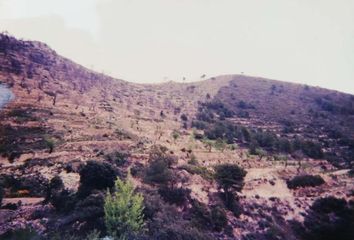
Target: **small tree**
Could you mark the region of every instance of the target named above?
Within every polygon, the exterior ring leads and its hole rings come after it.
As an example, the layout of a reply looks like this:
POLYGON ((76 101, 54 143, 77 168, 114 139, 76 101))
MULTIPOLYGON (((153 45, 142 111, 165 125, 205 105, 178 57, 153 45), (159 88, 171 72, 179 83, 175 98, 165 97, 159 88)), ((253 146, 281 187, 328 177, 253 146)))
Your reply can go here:
POLYGON ((143 219, 143 196, 140 194, 134 193, 134 187, 132 183, 128 180, 124 182, 118 178, 115 182, 115 191, 112 195, 108 190, 105 200, 104 204, 105 222, 108 234, 113 237, 117 237, 119 239, 124 239, 130 234, 139 232, 143 227, 144 224, 143 219))
POLYGON ((212 149, 212 147, 214 144, 214 142, 206 138, 205 138, 201 141, 203 141, 205 148, 207 148, 210 153, 212 149))
POLYGON ((81 169, 79 173, 80 175, 80 185, 78 191, 79 197, 85 197, 89 195, 94 189, 99 190, 110 188, 114 186, 114 182, 117 176, 117 174, 112 165, 108 163, 91 160, 87 162, 87 164, 83 167, 81 169))
POLYGON ((243 187, 244 183, 244 177, 245 177, 247 173, 245 170, 234 164, 222 164, 215 167, 215 178, 217 181, 220 187, 224 190, 223 194, 226 206, 230 209, 232 208, 234 212, 234 205, 235 198, 233 190, 234 191, 241 191, 243 187))
POLYGON ((222 152, 224 152, 225 148, 226 150, 227 144, 227 143, 224 139, 218 138, 215 142, 214 146, 216 146, 214 147, 222 152))
POLYGON ((226 192, 233 190, 237 191, 241 191, 243 187, 244 183, 244 176, 245 178, 247 172, 245 170, 238 166, 234 164, 222 164, 215 167, 215 172, 216 170, 215 176, 217 181, 221 188, 226 192))

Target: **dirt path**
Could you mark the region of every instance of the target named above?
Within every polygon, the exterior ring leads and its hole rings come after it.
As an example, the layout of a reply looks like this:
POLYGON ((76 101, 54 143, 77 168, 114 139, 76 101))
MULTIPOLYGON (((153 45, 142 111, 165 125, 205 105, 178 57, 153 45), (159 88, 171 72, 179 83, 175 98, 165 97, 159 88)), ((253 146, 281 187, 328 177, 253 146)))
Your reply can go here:
POLYGON ((288 188, 284 180, 280 178, 277 172, 277 168, 253 168, 247 169, 247 174, 245 178, 245 185, 242 192, 245 196, 250 197, 257 195, 260 197, 267 198, 272 197, 276 197, 280 199, 286 199, 291 198, 294 196, 288 188))
POLYGON ((2 204, 5 205, 10 203, 13 204, 17 204, 20 200, 22 205, 23 206, 36 205, 44 200, 44 198, 29 197, 27 198, 4 198, 2 204))

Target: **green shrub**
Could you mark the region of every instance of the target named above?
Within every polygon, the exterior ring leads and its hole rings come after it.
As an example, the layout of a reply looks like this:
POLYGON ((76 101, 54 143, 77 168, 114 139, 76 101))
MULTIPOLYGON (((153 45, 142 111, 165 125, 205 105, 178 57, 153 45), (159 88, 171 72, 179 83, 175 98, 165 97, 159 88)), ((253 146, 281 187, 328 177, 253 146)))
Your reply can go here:
POLYGON ((51 201, 51 200, 56 193, 63 190, 64 189, 64 185, 62 179, 61 180, 60 176, 56 175, 50 181, 47 188, 45 201, 47 202, 51 201))
POLYGON ((313 176, 314 175, 299 175, 301 176, 296 176, 292 179, 287 181, 287 185, 289 189, 295 189, 301 187, 314 187, 319 186, 325 183, 325 182, 321 176, 317 175, 313 176))
POLYGON ((180 133, 176 130, 174 130, 173 129, 172 136, 175 142, 180 136, 180 133))
POLYGON ((354 206, 353 202, 348 202, 343 199, 338 199, 334 197, 327 197, 325 198, 321 198, 316 200, 310 208, 305 217, 304 224, 304 230, 299 232, 303 233, 302 239, 309 240, 350 240, 354 239, 354 206))
POLYGON ((189 159, 188 164, 193 165, 198 165, 198 161, 195 155, 192 153, 190 157, 190 161, 189 159))
POLYGON ((105 159, 111 163, 119 167, 124 165, 128 161, 129 153, 125 152, 115 151, 109 154, 105 155, 105 159))
POLYGON ((162 146, 153 146, 153 147, 150 152, 150 162, 148 167, 145 172, 145 175, 144 180, 149 183, 163 184, 167 184, 168 183, 174 179, 174 175, 172 170, 170 169, 173 164, 176 163, 176 158, 173 156, 167 153, 167 148, 166 148, 162 146))
POLYGON ((321 145, 318 143, 313 142, 309 141, 305 141, 302 146, 302 151, 309 157, 316 159, 322 158, 323 157, 323 153, 321 145))
POLYGON ((77 202, 74 212, 70 215, 75 222, 80 222, 80 230, 86 233, 87 232, 93 230, 91 229, 96 229, 101 231, 105 231, 104 218, 105 214, 104 213, 104 207, 105 195, 103 191, 97 191, 91 194, 85 198, 77 202))
POLYGON ((171 154, 168 153, 168 149, 166 147, 159 145, 153 145, 151 149, 149 155, 149 160, 152 161, 161 161, 165 163, 168 167, 170 167, 177 162, 177 158, 171 154))
POLYGON ((348 174, 350 177, 354 177, 354 168, 352 169, 348 172, 348 174))
POLYGON ((142 228, 144 224, 143 217, 143 195, 134 193, 134 188, 133 184, 129 180, 124 182, 119 179, 115 180, 115 191, 112 195, 109 191, 107 193, 104 204, 105 222, 108 234, 114 237, 124 238, 131 233, 139 232, 142 228))
POLYGON ((215 168, 215 178, 217 181, 220 187, 224 189, 225 192, 229 192, 230 190, 241 191, 243 187, 244 183, 244 177, 245 177, 247 173, 245 170, 238 166, 234 164, 220 164, 222 165, 217 165, 215 168))
POLYGON ((221 231, 223 228, 227 226, 227 217, 225 212, 221 207, 217 206, 216 206, 211 209, 211 217, 213 228, 213 229, 217 231, 221 231))
POLYGON ((212 221, 210 212, 206 204, 205 204, 194 199, 192 199, 191 217, 191 221, 194 226, 200 229, 206 230, 212 228, 212 221))
POLYGON ((29 228, 24 228, 26 229, 18 228, 20 229, 15 229, 11 230, 0 236, 1 239, 12 240, 40 240, 42 239, 40 235, 34 230, 29 228))
POLYGON ((202 121, 194 120, 196 121, 192 121, 192 127, 197 128, 195 129, 199 129, 201 130, 206 129, 208 124, 206 122, 202 121))
POLYGON ((165 161, 161 160, 157 160, 150 162, 150 163, 145 173, 145 175, 144 180, 149 183, 163 184, 167 184, 168 183, 174 179, 173 172, 169 169, 168 165, 165 161))
POLYGON ((205 167, 197 165, 185 164, 187 165, 183 165, 179 168, 185 170, 191 174, 196 174, 201 176, 206 180, 210 181, 214 179, 214 175, 212 171, 211 171, 205 167))
POLYGON ((205 204, 195 200, 193 200, 192 203, 192 210, 191 208, 192 219, 191 221, 193 225, 200 229, 207 230, 211 230, 220 231, 227 226, 227 217, 225 212, 221 207, 217 206, 212 206, 210 211, 208 208, 205 204))
POLYGON ((164 186, 158 190, 158 192, 165 201, 171 204, 175 204, 178 206, 182 206, 187 202, 190 197, 191 190, 183 188, 178 188, 172 187, 170 188, 166 186, 164 186))
POLYGON ((220 192, 221 199, 222 199, 224 203, 226 208, 233 213, 235 217, 239 217, 242 212, 242 209, 240 205, 239 200, 236 194, 232 192, 222 192, 221 194, 220 192))
POLYGON ((160 229, 155 233, 151 239, 162 240, 209 240, 213 239, 206 233, 202 232, 195 228, 188 226, 171 225, 160 229))
POLYGON ((124 129, 119 128, 121 129, 116 129, 115 132, 116 136, 117 134, 118 139, 122 140, 129 139, 133 140, 137 138, 138 137, 133 134, 129 132, 124 129))
POLYGON ((100 190, 104 190, 108 188, 112 188, 114 186, 114 182, 117 176, 116 172, 111 164, 103 162, 93 161, 92 160, 87 162, 87 164, 79 171, 80 177, 80 185, 78 191, 79 196, 82 197, 88 196, 94 189, 100 190))
POLYGON ((58 212, 68 213, 74 209, 77 202, 77 199, 75 193, 66 189, 64 189, 56 192, 52 192, 49 200, 48 200, 58 212))
POLYGON ((273 157, 275 161, 287 161, 287 159, 288 159, 286 155, 282 154, 275 154, 273 157))
POLYGON ((227 145, 227 143, 224 139, 218 138, 215 142, 214 146, 215 146, 216 149, 222 152, 226 149, 227 145))
POLYGON ((45 143, 48 149, 49 153, 52 153, 54 151, 55 143, 53 139, 46 138, 45 141, 45 143))

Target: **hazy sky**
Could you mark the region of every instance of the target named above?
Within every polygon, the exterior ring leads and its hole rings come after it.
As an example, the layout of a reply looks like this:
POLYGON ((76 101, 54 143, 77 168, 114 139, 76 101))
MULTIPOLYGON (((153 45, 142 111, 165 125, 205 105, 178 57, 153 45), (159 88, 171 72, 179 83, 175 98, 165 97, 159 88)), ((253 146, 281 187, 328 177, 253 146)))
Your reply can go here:
POLYGON ((6 30, 17 37, 44 41, 59 53, 83 65, 129 81, 142 82, 158 82, 166 80, 180 81, 186 76, 187 81, 198 80, 203 73, 209 77, 223 74, 240 73, 314 85, 340 90, 345 92, 354 93, 354 0, 174 0, 0 0, 0 30, 6 30))

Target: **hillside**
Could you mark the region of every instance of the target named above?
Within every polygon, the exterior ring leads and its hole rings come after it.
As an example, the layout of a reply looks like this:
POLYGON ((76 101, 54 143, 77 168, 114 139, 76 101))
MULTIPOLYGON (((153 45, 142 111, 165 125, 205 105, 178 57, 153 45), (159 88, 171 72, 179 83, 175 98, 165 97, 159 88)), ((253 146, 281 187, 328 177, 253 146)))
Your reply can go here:
MULTIPOLYGON (((96 228, 103 236, 107 231, 104 219, 103 203, 107 188, 113 188, 112 178, 130 179, 144 198, 144 231, 139 236, 133 235, 128 239, 307 239, 319 234, 310 227, 317 202, 324 197, 333 196, 341 199, 343 208, 353 211, 354 185, 352 175, 354 148, 354 96, 321 88, 240 75, 219 76, 193 83, 136 84, 113 78, 87 69, 59 55, 43 43, 19 40, 4 34, 0 34, 0 51, 0 99, 0 200, 3 196, 0 212, 0 238, 14 239, 21 234, 27 236, 38 235, 44 239, 54 239, 77 235, 78 240, 96 228), (241 177, 229 188, 224 187, 221 175, 231 170, 231 177, 241 177)), ((353 223, 349 215, 349 225, 353 223)))

